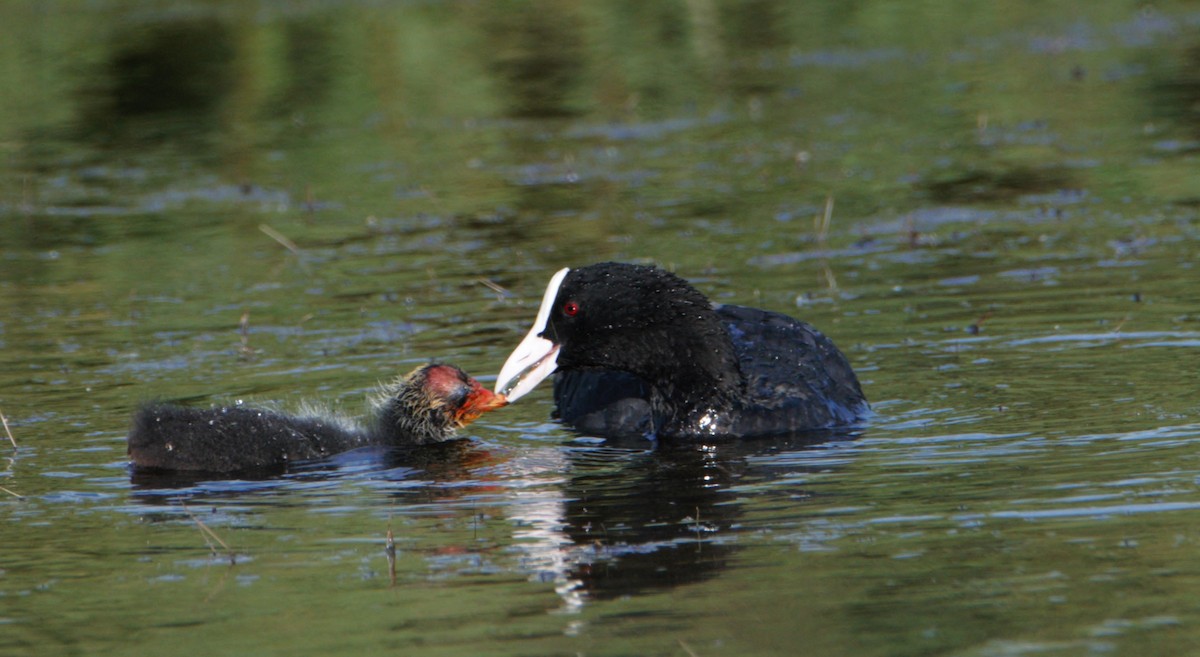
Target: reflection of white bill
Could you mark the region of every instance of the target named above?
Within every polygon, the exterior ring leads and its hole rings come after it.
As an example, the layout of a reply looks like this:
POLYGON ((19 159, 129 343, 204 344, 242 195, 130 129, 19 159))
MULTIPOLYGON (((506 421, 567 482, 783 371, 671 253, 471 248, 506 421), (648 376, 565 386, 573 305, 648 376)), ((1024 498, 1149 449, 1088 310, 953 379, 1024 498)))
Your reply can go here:
POLYGON ((513 476, 509 483, 513 488, 510 493, 507 515, 516 526, 513 532, 514 548, 522 553, 519 559, 522 568, 531 573, 531 581, 554 583, 556 592, 563 601, 562 613, 578 613, 584 607, 583 582, 570 577, 573 542, 564 530, 566 526, 566 504, 561 487, 566 478, 551 479, 546 476, 551 473, 565 474, 570 467, 564 452, 555 448, 534 449, 507 464, 513 476))

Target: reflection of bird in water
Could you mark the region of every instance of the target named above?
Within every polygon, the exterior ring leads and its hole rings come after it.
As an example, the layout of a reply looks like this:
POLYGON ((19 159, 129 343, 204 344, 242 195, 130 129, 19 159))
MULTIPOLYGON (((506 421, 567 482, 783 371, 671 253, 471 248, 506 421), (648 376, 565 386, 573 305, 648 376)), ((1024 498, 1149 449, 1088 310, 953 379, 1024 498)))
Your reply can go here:
POLYGON ((380 389, 365 426, 318 412, 295 415, 238 406, 198 409, 152 402, 136 412, 128 439, 128 454, 137 468, 218 473, 282 468, 297 462, 323 458, 349 450, 371 446, 402 447, 426 445, 449 440, 457 429, 506 403, 505 397, 491 393, 457 367, 441 364, 428 364, 380 389))
POLYGON ((725 568, 736 546, 711 540, 734 525, 744 511, 725 492, 736 480, 743 464, 728 462, 709 450, 689 448, 635 454, 619 470, 581 461, 574 463, 566 494, 567 533, 581 557, 573 566, 572 577, 580 581, 589 598, 605 599, 703 581, 725 568))
MULTIPOLYGON (((731 487, 773 478, 770 462, 780 453, 805 450, 816 444, 853 438, 849 433, 815 432, 797 438, 726 443, 716 448, 683 445, 648 451, 606 447, 547 450, 540 458, 542 467, 524 468, 530 474, 566 473, 560 485, 516 490, 508 516, 518 524, 517 544, 526 554, 523 565, 534 572, 534 579, 554 582, 567 610, 579 610, 590 599, 608 599, 705 581, 723 571, 740 545, 728 534, 744 521, 746 509, 731 493, 731 487)), ((796 461, 787 461, 787 473, 797 472, 796 461)), ((827 461, 813 468, 828 470, 827 461)), ((504 467, 519 467, 514 461, 504 467)), ((798 492, 790 490, 789 500, 798 492)))

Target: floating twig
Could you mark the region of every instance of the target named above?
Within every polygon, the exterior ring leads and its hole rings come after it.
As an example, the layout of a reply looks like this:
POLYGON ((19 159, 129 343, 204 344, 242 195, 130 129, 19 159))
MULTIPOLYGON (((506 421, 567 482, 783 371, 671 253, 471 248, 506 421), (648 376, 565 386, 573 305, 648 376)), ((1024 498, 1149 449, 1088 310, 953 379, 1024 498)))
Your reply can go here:
POLYGON ((2 422, 4 430, 14 449, 18 449, 18 446, 8 424, 7 419, 1 411, 0 413, 0 422, 2 422))
POLYGON ((824 248, 831 222, 834 205, 834 199, 832 195, 827 195, 824 211, 822 214, 814 216, 814 228, 816 231, 817 242, 820 247, 824 248))
POLYGON ((698 656, 683 639, 677 639, 680 646, 690 657, 698 657, 698 656))
POLYGON ((693 532, 695 533, 696 547, 697 554, 702 551, 703 543, 703 534, 702 536, 703 529, 701 525, 700 514, 700 510, 699 506, 695 506, 695 513, 693 525, 693 532))
POLYGON ((396 551, 393 532, 389 525, 386 536, 385 552, 387 556, 389 567, 390 586, 395 587, 397 579, 396 572, 396 551))
POLYGON ((209 548, 215 556, 218 552, 210 539, 214 540, 218 543, 227 551, 231 565, 236 565, 236 556, 227 543, 223 540, 211 529, 188 509, 185 503, 181 502, 182 508, 197 525, 209 548))
POLYGON ((833 290, 838 290, 838 285, 836 277, 832 269, 827 262, 823 262, 823 267, 822 272, 825 278, 828 289, 833 290))
POLYGON ((299 256, 299 249, 295 243, 280 232, 266 224, 260 224, 259 229, 264 233, 286 248, 294 254, 299 256))
POLYGON ((19 494, 5 487, 0 486, 0 490, 13 496, 20 500, 24 500, 25 496, 19 494))
POLYGON ((239 331, 241 344, 239 350, 239 357, 244 360, 250 358, 254 355, 255 351, 249 344, 249 311, 244 311, 239 321, 239 331))
POLYGON ((508 297, 513 295, 509 290, 487 278, 479 278, 478 282, 495 292, 502 297, 508 297))
POLYGON ((987 311, 978 317, 976 321, 967 327, 967 332, 972 335, 977 335, 981 332, 982 326, 994 313, 991 311, 987 311))

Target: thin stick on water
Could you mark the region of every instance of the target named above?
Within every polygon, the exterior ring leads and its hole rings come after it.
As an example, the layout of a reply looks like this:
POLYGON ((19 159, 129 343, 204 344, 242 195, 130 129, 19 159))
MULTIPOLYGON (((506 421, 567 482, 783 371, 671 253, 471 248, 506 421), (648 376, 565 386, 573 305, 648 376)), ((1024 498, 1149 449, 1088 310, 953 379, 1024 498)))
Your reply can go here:
POLYGON ((822 272, 825 278, 827 285, 830 290, 837 290, 838 286, 836 277, 833 271, 827 262, 823 262, 823 270, 822 272))
POLYGON ((7 419, 1 411, 0 413, 0 422, 2 422, 5 431, 7 436, 11 443, 14 449, 19 448, 17 444, 10 429, 7 419))
POLYGON ((0 490, 21 500, 25 499, 25 497, 5 487, 0 486, 0 490))
POLYGON ((249 319, 250 315, 249 311, 244 311, 239 321, 239 331, 241 344, 239 350, 239 358, 243 360, 251 358, 255 353, 255 349, 250 346, 249 341, 249 319))
POLYGON ((299 255, 299 250, 297 246, 294 242, 277 230, 266 224, 260 224, 259 229, 264 233, 276 241, 297 256, 299 255))
POLYGON ((389 567, 390 586, 395 587, 396 583, 396 551, 393 532, 389 525, 386 535, 386 539, 385 552, 387 556, 389 567))
POLYGON ((510 291, 502 286, 487 278, 479 278, 478 282, 492 290, 502 297, 507 297, 513 295, 510 291))
POLYGON ((226 550, 229 556, 231 565, 236 565, 236 556, 232 550, 226 542, 188 509, 185 503, 181 503, 182 508, 197 525, 209 548, 215 556, 218 552, 210 539, 214 540, 226 550))
POLYGON ((989 310, 980 315, 975 322, 967 327, 967 332, 972 335, 977 335, 981 332, 983 324, 993 315, 993 312, 989 310))
POLYGON ((703 539, 701 522, 700 517, 700 509, 698 505, 695 508, 695 513, 693 526, 693 530, 695 534, 696 546, 696 552, 698 553, 702 552, 704 543, 703 539))
POLYGON ((683 639, 677 639, 680 646, 690 657, 698 657, 697 653, 695 653, 687 643, 685 643, 683 639))
POLYGON ((834 206, 834 199, 832 195, 828 195, 826 201, 825 208, 823 214, 814 216, 814 228, 816 228, 818 245, 823 249, 831 224, 832 214, 834 206))

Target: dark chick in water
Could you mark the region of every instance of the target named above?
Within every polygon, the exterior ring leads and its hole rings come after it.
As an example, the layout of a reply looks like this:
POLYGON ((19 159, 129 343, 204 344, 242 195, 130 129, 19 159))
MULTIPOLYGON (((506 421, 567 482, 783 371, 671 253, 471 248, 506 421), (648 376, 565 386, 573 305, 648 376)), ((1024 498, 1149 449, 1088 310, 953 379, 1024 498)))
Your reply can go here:
POLYGON ((317 412, 297 415, 237 406, 202 409, 159 403, 146 404, 136 412, 128 439, 128 454, 136 467, 185 471, 228 472, 280 468, 294 462, 316 459, 366 446, 417 446, 449 440, 457 430, 482 415, 507 403, 505 396, 493 394, 456 366, 430 363, 380 389, 364 426, 317 412))
POLYGON ((743 306, 715 305, 682 278, 654 267, 610 262, 556 272, 550 281, 532 329, 504 364, 495 387, 513 402, 555 373, 554 395, 560 419, 581 431, 609 437, 642 436, 667 438, 746 437, 845 426, 859 420, 870 410, 852 367, 831 340, 810 325, 782 314, 743 306))

